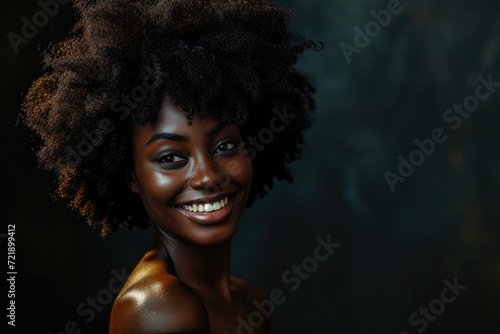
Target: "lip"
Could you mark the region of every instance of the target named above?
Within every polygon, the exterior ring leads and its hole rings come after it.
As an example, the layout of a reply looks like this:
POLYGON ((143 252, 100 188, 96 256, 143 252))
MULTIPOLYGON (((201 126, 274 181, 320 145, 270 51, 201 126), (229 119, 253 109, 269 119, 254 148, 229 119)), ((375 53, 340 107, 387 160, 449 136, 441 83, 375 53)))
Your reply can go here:
POLYGON ((200 213, 201 212, 193 212, 183 209, 182 206, 177 206, 177 209, 185 216, 189 219, 196 223, 205 225, 209 225, 218 223, 224 221, 229 216, 232 211, 234 204, 235 196, 234 192, 230 194, 225 194, 211 198, 212 199, 205 198, 189 202, 190 204, 195 203, 206 203, 212 201, 216 201, 228 196, 228 203, 223 208, 216 211, 200 213))
POLYGON ((182 207, 182 205, 188 205, 199 204, 212 203, 218 201, 225 198, 226 197, 232 197, 236 194, 236 190, 231 192, 226 192, 216 196, 208 197, 200 197, 195 199, 183 201, 181 203, 180 201, 174 206, 178 207, 182 207))

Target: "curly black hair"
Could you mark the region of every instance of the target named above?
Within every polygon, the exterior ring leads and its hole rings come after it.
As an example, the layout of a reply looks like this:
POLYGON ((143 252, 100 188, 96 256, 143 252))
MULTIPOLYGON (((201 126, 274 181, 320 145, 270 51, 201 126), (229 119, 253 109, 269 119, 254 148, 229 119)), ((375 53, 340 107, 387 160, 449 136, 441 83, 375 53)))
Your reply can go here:
POLYGON ((155 118, 165 94, 183 108, 189 122, 195 111, 202 117, 208 114, 225 123, 238 125, 244 138, 258 135, 278 113, 290 114, 290 123, 281 131, 273 134, 272 141, 252 159, 254 174, 247 206, 266 195, 273 186, 273 179, 293 181, 287 165, 300 157, 304 148, 304 131, 311 127, 313 120, 315 86, 310 77, 294 68, 299 56, 307 49, 317 48, 320 44, 290 31, 288 26, 292 12, 265 0, 85 0, 75 0, 76 24, 66 39, 48 46, 44 52, 44 75, 36 79, 29 89, 23 104, 24 121, 42 143, 36 149, 41 168, 58 171, 57 197, 68 200, 68 205, 79 212, 94 227, 101 225, 101 234, 105 235, 124 226, 146 228, 149 224, 145 210, 139 198, 129 191, 124 180, 124 171, 131 158, 130 148, 133 126, 143 125, 155 118))

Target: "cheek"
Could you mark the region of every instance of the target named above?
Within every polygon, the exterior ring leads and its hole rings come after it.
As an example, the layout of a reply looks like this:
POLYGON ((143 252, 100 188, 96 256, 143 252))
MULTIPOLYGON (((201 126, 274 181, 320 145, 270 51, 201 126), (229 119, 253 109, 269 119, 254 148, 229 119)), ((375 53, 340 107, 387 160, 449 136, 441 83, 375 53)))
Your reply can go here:
POLYGON ((146 206, 159 202, 162 204, 166 204, 170 202, 182 187, 182 181, 180 177, 178 177, 157 171, 149 170, 143 170, 137 172, 137 178, 139 185, 141 195, 146 206))
POLYGON ((243 187, 249 187, 252 179, 253 171, 253 167, 251 162, 243 155, 239 155, 228 162, 224 167, 225 171, 229 174, 230 178, 243 187))

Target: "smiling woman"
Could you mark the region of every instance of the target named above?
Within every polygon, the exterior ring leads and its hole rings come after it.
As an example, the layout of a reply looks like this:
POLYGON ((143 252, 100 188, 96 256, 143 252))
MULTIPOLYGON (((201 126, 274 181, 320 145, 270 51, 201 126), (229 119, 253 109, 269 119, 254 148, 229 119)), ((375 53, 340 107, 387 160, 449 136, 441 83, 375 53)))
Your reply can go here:
POLYGON ((228 240, 233 235, 248 198, 252 175, 252 166, 246 155, 236 149, 242 141, 239 129, 234 125, 223 125, 209 115, 202 119, 196 115, 191 125, 186 122, 185 112, 167 99, 162 106, 154 126, 150 124, 136 129, 132 141, 132 155, 134 163, 129 179, 129 184, 132 191, 140 194, 149 217, 168 234, 176 235, 195 244, 206 245, 220 244, 228 240), (228 164, 237 164, 238 174, 229 169, 228 164))
MULTIPOLYGON (((222 0, 218 1, 145 1, 103 0, 99 1, 75 1, 79 19, 72 34, 64 41, 48 48, 45 59, 47 73, 33 83, 23 106, 26 124, 43 140, 37 155, 45 169, 55 169, 58 176, 57 194, 105 235, 123 227, 154 228, 156 232, 150 248, 137 265, 114 302, 109 327, 109 333, 236 333, 242 330, 240 319, 246 319, 267 296, 245 280, 231 276, 229 267, 231 242, 244 209, 267 194, 276 178, 293 181, 287 164, 300 158, 303 148, 303 134, 311 125, 311 114, 315 107, 313 96, 315 89, 309 78, 294 68, 299 55, 316 44, 288 30, 290 12, 267 1, 222 0), (255 146, 257 136, 261 142, 249 155, 248 142, 255 146)), ((253 332, 268 333, 271 327, 267 318, 253 332)))

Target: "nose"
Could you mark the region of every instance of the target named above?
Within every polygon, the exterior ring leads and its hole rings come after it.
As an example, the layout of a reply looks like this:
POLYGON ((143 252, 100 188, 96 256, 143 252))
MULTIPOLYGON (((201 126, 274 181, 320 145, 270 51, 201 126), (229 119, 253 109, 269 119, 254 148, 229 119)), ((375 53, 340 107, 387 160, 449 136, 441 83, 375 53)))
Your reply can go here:
POLYGON ((199 190, 206 193, 215 193, 220 191, 228 185, 229 181, 229 176, 227 172, 226 172, 217 165, 215 161, 213 161, 209 158, 202 157, 195 160, 194 164, 194 168, 193 175, 190 180, 190 186, 194 189, 199 190))

